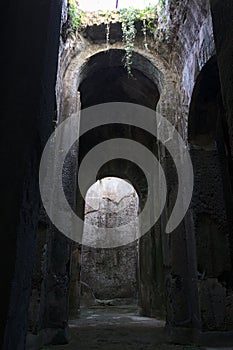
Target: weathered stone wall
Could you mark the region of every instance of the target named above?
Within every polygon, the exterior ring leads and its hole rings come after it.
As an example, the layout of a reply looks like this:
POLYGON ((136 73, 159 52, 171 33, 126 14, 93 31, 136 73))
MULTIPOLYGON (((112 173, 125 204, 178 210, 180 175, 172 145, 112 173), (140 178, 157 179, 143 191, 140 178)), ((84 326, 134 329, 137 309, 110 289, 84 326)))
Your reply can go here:
MULTIPOLYGON (((61 1, 38 2, 12 1, 2 12, 8 23, 2 33, 2 45, 10 49, 3 51, 2 76, 3 92, 1 150, 3 169, 1 173, 1 237, 3 250, 1 268, 2 293, 1 330, 1 344, 5 335, 5 349, 24 349, 28 305, 38 218, 39 201, 37 176, 40 157, 44 144, 51 130, 54 108, 54 87, 57 63, 58 37, 60 22, 61 1)), ((162 73, 163 79, 159 80, 162 99, 160 111, 173 121, 188 143, 188 114, 195 81, 202 68, 214 53, 214 43, 212 35, 212 25, 208 1, 198 0, 168 0, 167 5, 167 13, 170 30, 170 42, 166 43, 150 40, 150 52, 146 52, 141 39, 137 42, 135 50, 150 59, 162 73)), ((202 249, 209 254, 200 237, 203 227, 205 232, 204 241, 210 230, 216 233, 214 241, 221 241, 218 248, 225 251, 226 241, 219 238, 219 223, 224 218, 210 219, 208 212, 214 204, 212 198, 206 203, 211 196, 197 171, 195 176, 207 199, 203 199, 198 192, 195 207, 203 211, 193 226, 191 212, 174 235, 167 237, 162 235, 162 246, 167 296, 167 321, 172 326, 200 326, 199 300, 208 310, 215 305, 217 320, 214 326, 222 330, 223 319, 224 297, 231 308, 233 296, 227 295, 222 283, 211 276, 212 280, 202 281, 203 287, 199 298, 197 296, 198 277, 196 268, 196 243, 199 248, 197 255, 198 261, 202 264, 202 249), (215 285, 214 304, 209 304, 206 296, 215 285), (198 234, 195 238, 195 226, 198 234)), ((214 31, 223 100, 227 118, 227 129, 231 147, 230 155, 232 158, 233 120, 233 72, 232 68, 233 6, 232 0, 211 0, 214 31)), ((78 76, 78 70, 88 57, 106 48, 104 41, 100 44, 78 35, 75 41, 69 40, 63 44, 60 54, 60 66, 57 93, 58 120, 65 118, 74 110, 77 86, 77 81, 71 78, 65 85, 65 75, 74 72, 78 76)), ((37 303, 33 303, 40 293, 38 285, 42 277, 39 264, 33 280, 33 298, 30 310, 37 309, 37 303)), ((168 211, 172 205, 175 195, 173 185, 174 171, 167 170, 170 185, 168 211)), ((222 192, 215 158, 208 159, 209 168, 215 168, 209 178, 215 174, 218 182, 217 193, 222 192)), ((218 253, 221 270, 229 266, 228 256, 220 259, 218 253)), ((168 214, 163 216, 158 230, 163 231, 168 214)), ((208 260, 205 264, 209 273, 216 270, 208 260)), ((151 293, 144 299, 150 313, 151 293)), ((200 165, 199 156, 193 155, 197 169, 200 165)), ((152 266, 155 249, 151 249, 151 258, 147 258, 152 266)), ((57 255, 65 245, 55 244, 57 255)), ((64 270, 64 262, 56 268, 59 273, 64 270)), ((41 256, 44 245, 39 242, 38 251, 41 256)), ((113 47, 122 49, 121 43, 112 43, 113 47)), ((36 326, 32 321, 30 328, 34 333, 36 326)), ((229 240, 232 248, 232 231, 230 231, 229 240)), ((44 234, 44 228, 40 224, 39 232, 44 234)), ((222 211, 223 201, 217 203, 222 211)), ((154 276, 154 271, 151 267, 149 275, 154 276)), ((148 247, 155 247, 149 239, 148 247)), ((213 315, 209 314, 207 321, 212 320, 213 315)), ((164 159, 168 169, 170 163, 164 159)), ((147 278, 147 284, 151 283, 151 278, 147 278)), ((68 276, 69 271, 65 271, 64 276, 68 276)), ((231 247, 231 265, 233 255, 231 247)))
POLYGON ((10 4, 3 4, 1 21, 3 25, 2 36, 2 44, 9 47, 1 56, 1 76, 3 87, 1 121, 1 161, 5 168, 1 172, 1 246, 4 247, 1 256, 1 291, 2 299, 1 303, 0 340, 0 348, 5 349, 24 349, 27 329, 27 320, 33 263, 38 220, 39 203, 38 173, 41 154, 45 143, 51 131, 54 112, 55 96, 54 92, 57 66, 61 5, 61 1, 49 1, 45 2, 31 1, 15 1, 10 4))
MULTIPOLYGON (((82 249, 82 259, 81 282, 86 286, 87 284, 97 300, 121 299, 136 300, 138 295, 137 267, 138 259, 138 245, 137 241, 131 244, 117 248, 108 249, 94 248, 84 246, 82 249)), ((136 238, 138 237, 139 225, 135 225, 135 221, 138 222, 137 218, 138 212, 138 197, 133 187, 128 183, 122 180, 114 178, 104 178, 90 188, 86 196, 85 222, 84 229, 84 238, 89 235, 88 225, 93 225, 100 228, 113 228, 130 223, 126 230, 125 235, 127 235, 129 230, 130 236, 134 232, 136 238)))
MULTIPOLYGON (((71 288, 72 271, 76 270, 78 279, 79 270, 76 267, 76 262, 79 258, 75 251, 76 245, 61 233, 50 221, 44 209, 41 209, 39 219, 37 243, 37 252, 35 261, 29 310, 29 331, 26 345, 27 349, 38 349, 45 344, 66 344, 69 340, 68 320, 69 318, 69 295, 76 293, 79 299, 78 289, 76 292, 73 283, 71 288), (36 317, 34 311, 38 311, 36 317)), ((63 169, 62 177, 64 190, 67 198, 73 209, 76 210, 76 175, 78 156, 76 152, 77 148, 73 147, 66 159, 63 169)), ((63 119, 75 112, 79 115, 79 95, 77 90, 73 97, 72 104, 72 111, 69 110, 63 119)), ((60 30, 62 26, 67 19, 67 9, 65 1, 62 8, 60 30)), ((53 210, 56 210, 57 203, 56 199, 57 191, 51 188, 46 191, 51 191, 50 196, 53 203, 53 210)), ((61 94, 60 90, 59 69, 56 87, 57 103, 61 94)), ((56 160, 47 166, 56 174, 56 160)), ((59 108, 54 113, 54 125, 58 124, 59 108)), ((61 149, 65 141, 61 138, 58 143, 61 149)), ((63 49, 61 44, 60 46, 59 58, 63 49)), ((54 154, 55 160, 60 154, 54 154)), ((56 103, 56 107, 60 104, 56 103)), ((59 214, 64 216, 64 213, 59 214)))
POLYGON ((223 187, 220 164, 217 152, 191 151, 195 176, 195 186, 192 204, 192 208, 196 241, 197 258, 198 284, 200 300, 199 301, 201 313, 203 330, 224 330, 231 329, 232 320, 229 324, 229 310, 231 313, 231 305, 227 302, 226 297, 227 289, 229 297, 232 294, 231 289, 231 278, 229 278, 231 273, 231 263, 228 236, 228 230, 225 206, 223 194, 223 187), (228 321, 226 320, 227 315, 228 321))
POLYGON ((165 294, 164 273, 164 267, 162 247, 162 242, 160 230, 160 224, 158 224, 152 228, 150 232, 140 239, 139 246, 139 266, 140 274, 139 272, 140 280, 140 294, 139 303, 140 307, 141 315, 149 317, 154 317, 158 319, 166 319, 166 298, 165 294))
MULTIPOLYGON (((169 314, 171 324, 175 325, 177 321, 181 325, 183 319, 185 325, 187 318, 191 323, 192 313, 189 306, 191 297, 189 287, 189 273, 186 269, 186 254, 183 255, 182 261, 178 258, 173 260, 172 256, 176 257, 176 245, 174 245, 174 252, 171 253, 169 242, 166 238, 161 238, 161 226, 159 223, 150 236, 146 237, 140 248, 140 256, 142 269, 141 271, 142 281, 141 279, 142 313, 149 315, 164 314, 165 305, 164 286, 164 277, 163 273, 165 264, 166 271, 171 271, 173 263, 175 273, 186 285, 181 287, 182 293, 173 289, 168 292, 172 299, 172 303, 166 307, 170 310, 176 308, 175 315, 169 314), (184 310, 179 311, 180 307, 177 302, 175 295, 179 298, 180 302, 186 305, 184 310), (179 277, 179 268, 183 269, 183 265, 185 268, 182 272, 182 277, 179 277), (162 259, 162 250, 165 255, 162 259), (155 273, 155 265, 157 265, 157 270, 155 273)), ((153 37, 148 38, 148 44, 149 50, 146 52, 142 38, 138 37, 135 46, 135 51, 150 60, 157 69, 157 73, 150 70, 137 58, 133 63, 134 67, 139 69, 148 75, 148 77, 156 81, 158 85, 161 96, 159 101, 158 110, 184 132, 183 123, 184 118, 179 117, 182 108, 177 92, 179 88, 179 79, 177 75, 178 70, 176 64, 178 54, 171 51, 177 48, 171 40, 176 40, 175 30, 186 31, 186 27, 181 29, 175 25, 174 32, 169 38, 170 42, 159 40, 153 41, 153 37)), ((88 62, 91 56, 100 52, 106 50, 105 33, 104 26, 100 28, 97 26, 94 31, 89 30, 85 33, 87 37, 77 36, 73 43, 69 38, 63 57, 63 64, 62 68, 64 79, 62 84, 64 93, 62 97, 61 104, 65 111, 70 107, 70 97, 83 79, 85 79, 88 73, 88 62)), ((110 41, 110 49, 122 49, 122 45, 117 36, 117 32, 114 32, 114 40, 110 41)), ((194 25, 199 29, 205 19, 205 13, 202 18, 198 18, 198 23, 194 25)), ((178 245, 183 233, 181 233, 176 240, 178 245)), ((170 280, 171 274, 167 272, 167 279, 170 280)), ((183 11, 178 5, 178 14, 183 11)), ((186 250, 185 241, 182 249, 186 250)), ((193 7, 188 10, 192 12, 193 7)), ((187 108, 186 110, 186 121, 187 119, 187 108)), ((170 176, 174 178, 173 172, 170 176)), ((190 23, 185 25, 189 27, 190 23)), ((174 203, 172 199, 169 202, 174 203)), ((195 41, 194 35, 192 40, 195 41)), ((186 39, 188 43, 188 37, 186 39)))
MULTIPOLYGON (((231 220, 228 216, 228 209, 233 207, 226 192, 230 192, 229 173, 227 162, 227 157, 219 152, 220 143, 228 144, 226 139, 221 141, 222 126, 225 122, 216 122, 222 112, 221 101, 217 95, 211 100, 210 96, 215 93, 218 76, 215 71, 211 71, 211 82, 206 82, 205 89, 200 90, 197 94, 198 98, 202 98, 199 108, 195 115, 195 127, 193 123, 193 103, 196 84, 204 67, 215 54, 215 45, 213 35, 212 20, 209 3, 197 1, 198 2, 187 2, 174 7, 174 11, 177 23, 176 48, 172 54, 175 64, 181 75, 179 92, 181 100, 180 102, 182 118, 179 122, 179 129, 185 140, 191 142, 191 155, 193 162, 195 181, 194 194, 191 209, 191 223, 189 227, 193 227, 187 236, 187 245, 191 247, 190 242, 194 243, 193 252, 197 258, 196 267, 197 265, 198 276, 193 276, 198 282, 198 302, 200 311, 201 329, 206 330, 227 330, 232 329, 232 323, 230 315, 232 309, 231 302, 231 277, 232 264, 230 251, 231 245, 229 234, 229 224, 231 220), (211 138, 216 140, 210 145, 211 138), (208 91, 206 96, 204 91, 208 91), (190 134, 194 132, 196 135, 190 134)), ((186 222, 186 233, 189 226, 189 218, 186 222)), ((208 76, 203 74, 202 79, 207 81, 208 76)), ((195 317, 199 317, 196 304, 195 317)))
MULTIPOLYGON (((105 26, 100 27, 96 26, 95 31, 91 31, 86 32, 86 37, 83 37, 78 34, 75 40, 68 39, 65 45, 65 50, 61 59, 61 76, 63 76, 62 82, 61 115, 66 115, 62 111, 66 111, 72 108, 71 100, 75 90, 85 78, 90 78, 89 89, 84 90, 99 103, 104 102, 104 94, 99 95, 100 89, 95 87, 95 82, 91 80, 94 72, 105 68, 114 69, 114 67, 123 67, 122 57, 123 55, 123 45, 116 30, 111 37, 109 51, 106 49, 105 26)), ((175 120, 175 109, 178 99, 175 93, 177 86, 177 82, 176 73, 172 72, 168 64, 169 58, 164 56, 168 51, 167 43, 161 41, 155 42, 152 35, 148 39, 148 46, 149 50, 146 50, 143 42, 142 37, 138 37, 135 44, 135 52, 133 60, 133 69, 137 69, 156 84, 161 95, 158 108, 160 112, 167 116, 169 120, 175 120)), ((144 240, 141 250, 140 258, 143 266, 141 285, 141 287, 143 282, 143 298, 141 301, 141 308, 144 315, 164 315, 165 306, 163 266, 163 261, 161 251, 162 242, 160 231, 160 225, 158 225, 154 231, 157 238, 151 237, 151 239, 144 240), (154 262, 155 255, 159 266, 155 277, 154 273, 155 261, 154 262), (147 257, 145 263, 142 263, 145 255, 147 257)), ((143 182, 137 169, 133 169, 127 164, 121 162, 118 167, 110 165, 105 171, 107 177, 111 173, 114 177, 118 173, 123 176, 132 180, 139 189, 142 206, 146 199, 146 187, 143 189, 143 182)), ((90 147, 102 140, 93 133, 93 135, 83 141, 82 156, 87 152, 90 147)), ((153 141, 149 135, 144 137, 137 131, 131 130, 131 137, 138 139, 143 143, 151 147, 153 141)), ((133 97, 136 103, 148 105, 152 108, 158 103, 156 95, 152 101, 153 96, 149 99, 147 94, 148 103, 145 104, 145 98, 137 98, 133 97)), ((102 137, 114 137, 116 131, 107 129, 102 137)), ((127 128, 117 131, 126 138, 129 132, 127 128)), ((143 78, 136 90, 139 92, 143 83, 143 78)), ((84 93, 82 90, 81 99, 84 93)), ((131 84, 129 79, 129 89, 131 84)), ((127 90, 127 94, 132 97, 127 90)))
MULTIPOLYGON (((216 279, 215 274, 225 274, 231 270, 232 258, 229 253, 228 245, 232 238, 226 237, 229 232, 225 193, 222 177, 222 168, 215 150, 192 149, 192 154, 195 176, 195 188, 192 206, 180 226, 170 235, 164 235, 167 220, 175 202, 177 190, 177 177, 174 164, 162 146, 159 150, 160 160, 165 170, 168 184, 168 199, 166 208, 160 221, 140 242, 140 298, 143 315, 164 317, 166 313, 167 325, 171 328, 193 328, 207 330, 231 330, 231 293, 224 285, 226 277, 216 279), (215 268, 209 257, 210 252, 214 254, 219 266, 215 268), (213 233, 214 246, 210 248, 205 243, 213 233), (212 302, 206 296, 211 293, 212 302), (211 179, 207 186, 206 178, 211 179), (216 312, 211 314, 213 307, 216 312), (223 253, 224 259, 220 258, 223 253)), ((149 50, 145 50, 144 42, 139 35, 136 40, 133 68, 137 69, 157 85, 160 96, 157 110, 175 125, 189 147, 189 131, 191 103, 196 82, 203 68, 215 54, 212 20, 209 1, 182 1, 168 0, 166 6, 166 25, 161 23, 162 33, 168 27, 167 36, 149 36, 148 41, 149 50), (146 60, 150 61, 156 69, 151 69, 146 60)), ((114 62, 108 58, 115 57, 111 51, 124 49, 120 40, 119 27, 115 24, 108 48, 106 44, 105 25, 89 26, 85 32, 62 42, 60 54, 60 65, 57 88, 58 100, 58 121, 66 118, 74 111, 77 89, 86 78, 90 78, 89 88, 97 68, 101 70, 107 61, 107 68, 114 68, 114 62)), ((213 13, 216 18, 214 22, 221 79, 226 82, 222 87, 228 122, 231 126, 232 104, 232 95, 229 88, 231 80, 227 81, 227 76, 232 74, 225 66, 225 56, 231 63, 232 57, 229 47, 229 34, 224 34, 221 29, 222 22, 218 20, 218 12, 225 13, 229 27, 231 5, 228 0, 219 12, 220 1, 211 1, 213 13), (219 33, 223 33, 223 40, 219 33)), ((121 173, 131 176, 134 168, 111 166, 105 168, 106 176, 121 173)), ((99 140, 93 132, 92 137, 86 138, 82 150, 84 156, 90 146, 99 140)), ((88 91, 100 103, 105 101, 94 88, 88 91)), ((94 250, 84 250, 84 256, 93 256, 94 250)), ((90 270, 96 269, 92 258, 90 258, 90 270)), ((140 174, 135 172, 132 177, 136 183, 140 183, 136 177, 140 174)), ((79 252, 76 257, 75 270, 79 265, 79 252)), ((105 265, 103 255, 97 262, 105 265)), ((96 218, 94 214, 89 214, 94 222, 96 218)), ((79 288, 79 280, 74 278, 77 287, 79 288)), ((144 194, 142 191, 139 195, 141 201, 144 194)), ((178 337, 177 329, 173 335, 178 337)), ((145 135, 139 140, 146 139, 145 135)), ((139 103, 146 103, 141 99, 139 103)))

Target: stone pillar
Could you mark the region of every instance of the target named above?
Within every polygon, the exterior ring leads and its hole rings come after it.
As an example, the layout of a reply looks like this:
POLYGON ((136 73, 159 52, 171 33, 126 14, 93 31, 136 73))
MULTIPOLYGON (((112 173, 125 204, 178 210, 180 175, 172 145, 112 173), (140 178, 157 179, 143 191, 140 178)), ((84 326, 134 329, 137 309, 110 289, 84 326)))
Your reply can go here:
POLYGON ((172 233, 168 234, 165 231, 166 225, 175 203, 178 189, 177 176, 175 166, 167 152, 165 151, 162 156, 161 162, 165 170, 168 189, 168 195, 166 207, 161 219, 161 232, 163 243, 163 260, 165 276, 165 282, 167 321, 167 328, 172 341, 189 342, 193 339, 193 335, 200 326, 197 291, 197 280, 195 250, 195 240, 190 212, 188 212, 183 220, 177 228, 172 233))
MULTIPOLYGON (((33 282, 35 287, 32 290, 29 319, 30 333, 27 340, 27 348, 32 349, 39 348, 45 344, 66 344, 69 340, 69 330, 68 326, 69 314, 69 295, 71 272, 72 249, 75 244, 58 230, 49 219, 44 210, 42 211, 44 218, 41 216, 41 223, 46 222, 46 226, 39 230, 39 234, 37 242, 37 260, 35 266, 33 282)), ((78 146, 75 144, 70 151, 65 160, 62 177, 63 188, 67 199, 72 209, 76 211, 76 199, 77 195, 76 190, 78 155, 78 146)), ((57 186, 56 182, 57 172, 57 160, 64 145, 65 139, 63 134, 57 142, 57 147, 51 160, 51 164, 47 164, 48 169, 53 173, 54 179, 51 183, 53 188, 48 188, 50 201, 50 211, 59 215, 69 215, 63 209, 57 198, 57 186)), ((76 92, 74 104, 77 108, 73 110, 79 115, 80 108, 79 101, 79 94, 76 92)), ((46 171, 44 175, 46 179, 46 171)))
POLYGON ((142 316, 153 317, 160 319, 166 319, 166 304, 165 300, 164 277, 163 263, 162 248, 161 236, 160 231, 160 225, 158 222, 147 234, 140 239, 139 247, 140 255, 139 253, 140 283, 140 304, 141 312, 142 316))
POLYGON ((80 280, 81 264, 81 245, 77 243, 73 243, 72 249, 71 266, 70 288, 69 293, 69 317, 72 319, 76 319, 79 317, 80 313, 80 304, 81 290, 80 292, 81 286, 80 280))
MULTIPOLYGON (((139 277, 140 294, 139 302, 142 316, 153 317, 160 319, 165 319, 166 315, 165 287, 164 282, 164 268, 162 248, 161 224, 160 219, 156 224, 151 227, 150 231, 145 234, 139 241, 139 270, 140 268, 139 277)), ((157 193, 154 193, 154 198, 150 204, 150 211, 147 218, 148 222, 151 222, 152 213, 155 209, 156 203, 159 197, 157 193)), ((141 205, 147 199, 143 196, 141 199, 141 205)), ((159 175, 151 174, 151 175, 158 179, 159 175)))
MULTIPOLYGON (((43 316, 44 321, 43 326, 45 341, 46 344, 66 344, 69 340, 69 331, 68 327, 69 313, 69 295, 71 274, 72 254, 72 250, 75 243, 62 234, 51 223, 51 227, 48 233, 48 259, 47 272, 45 286, 45 291, 46 299, 44 307, 43 316)), ((74 212, 77 208, 77 182, 78 160, 78 144, 75 144, 70 151, 66 158, 63 168, 63 187, 67 200, 74 212)), ((80 119, 80 111, 79 94, 76 90, 76 94, 73 94, 72 105, 72 112, 77 114, 80 119)), ((64 212, 56 200, 56 188, 50 192, 53 197, 53 204, 55 212, 58 208, 60 215, 68 215, 68 213, 64 212)), ((62 135, 58 151, 54 158, 59 157, 59 153, 63 148, 63 142, 66 142, 62 135)), ((54 163, 54 179, 57 175, 56 170, 56 160, 54 163)), ((68 112, 60 120, 67 118, 72 114, 68 112)), ((77 119, 77 127, 79 127, 79 119, 77 119)), ((72 133, 73 129, 68 132, 72 133)))

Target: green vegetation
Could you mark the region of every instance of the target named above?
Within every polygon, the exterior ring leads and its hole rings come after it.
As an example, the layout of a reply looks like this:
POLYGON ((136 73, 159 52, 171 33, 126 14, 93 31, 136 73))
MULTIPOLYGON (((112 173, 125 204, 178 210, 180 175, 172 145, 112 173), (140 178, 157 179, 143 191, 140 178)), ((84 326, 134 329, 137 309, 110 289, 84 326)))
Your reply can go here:
POLYGON ((131 71, 132 61, 132 57, 135 39, 136 35, 135 20, 136 10, 134 9, 123 9, 119 11, 119 15, 121 23, 122 30, 123 36, 122 38, 125 49, 126 54, 125 55, 125 65, 127 69, 129 75, 132 75, 131 71))
POLYGON ((137 31, 135 24, 136 22, 141 21, 142 23, 142 30, 144 37, 144 44, 146 49, 148 49, 147 38, 147 32, 154 33, 157 27, 158 17, 158 6, 149 6, 142 10, 131 8, 119 9, 119 18, 121 23, 122 31, 123 35, 122 40, 124 44, 126 54, 125 55, 125 66, 130 76, 132 75, 131 69, 132 63, 132 58, 135 40, 137 31))
MULTIPOLYGON (((115 14, 119 16, 119 20, 121 23, 122 33, 122 39, 125 49, 125 66, 130 76, 132 75, 131 69, 132 65, 132 58, 133 52, 137 31, 136 27, 136 23, 142 22, 142 31, 144 38, 144 44, 146 49, 148 49, 147 36, 149 34, 154 34, 157 28, 159 15, 161 15, 161 12, 165 5, 166 0, 160 0, 159 5, 151 5, 143 9, 127 8, 119 9, 115 14)), ((76 0, 68 0, 69 8, 68 28, 68 32, 73 35, 84 28, 85 19, 85 15, 78 7, 76 0)), ((106 25, 106 37, 107 47, 109 47, 110 34, 111 16, 111 11, 107 11, 104 15, 104 21, 106 25)))
POLYGON ((69 8, 68 13, 69 29, 69 33, 74 34, 78 31, 81 30, 82 26, 83 13, 77 6, 75 0, 69 0, 68 2, 69 8))

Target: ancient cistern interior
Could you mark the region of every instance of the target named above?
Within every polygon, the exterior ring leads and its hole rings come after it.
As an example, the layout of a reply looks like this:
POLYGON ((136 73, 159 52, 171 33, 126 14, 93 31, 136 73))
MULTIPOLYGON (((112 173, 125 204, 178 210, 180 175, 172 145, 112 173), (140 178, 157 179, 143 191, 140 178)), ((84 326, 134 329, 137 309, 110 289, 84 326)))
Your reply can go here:
POLYGON ((11 24, 2 41, 12 44, 4 55, 3 86, 7 94, 2 109, 2 153, 3 158, 2 183, 2 278, 1 345, 3 350, 93 350, 140 350, 194 350, 233 349, 233 162, 233 44, 233 0, 206 0, 106 1, 51 0, 22 5, 4 12, 11 24))

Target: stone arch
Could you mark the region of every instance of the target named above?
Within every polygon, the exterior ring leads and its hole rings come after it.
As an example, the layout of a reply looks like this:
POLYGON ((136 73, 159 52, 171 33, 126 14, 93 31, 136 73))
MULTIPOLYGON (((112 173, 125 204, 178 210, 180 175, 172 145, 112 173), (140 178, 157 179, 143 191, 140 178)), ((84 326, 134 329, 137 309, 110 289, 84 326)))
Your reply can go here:
POLYGON ((215 143, 217 136, 217 131, 218 115, 224 113, 221 92, 221 88, 217 63, 216 56, 213 56, 206 64, 201 71, 197 78, 193 93, 190 109, 189 118, 189 126, 188 133, 189 143, 197 146, 215 148, 215 143))
MULTIPOLYGON (((81 104, 84 108, 101 103, 119 101, 128 102, 137 103, 155 109, 157 105, 160 111, 167 108, 167 99, 166 92, 172 93, 174 82, 165 65, 160 62, 158 68, 154 63, 156 59, 150 59, 140 52, 134 52, 132 69, 133 77, 129 77, 122 61, 124 53, 121 46, 117 46, 109 50, 99 50, 85 59, 77 55, 70 64, 64 75, 64 87, 63 110, 61 120, 64 119, 75 111, 78 89, 80 94, 81 104), (114 85, 114 81, 108 82, 113 87, 110 95, 102 94, 101 84, 105 84, 109 69, 112 76, 116 72, 115 78, 120 77, 120 83, 114 85), (116 92, 119 93, 115 101, 114 97, 116 92), (166 73, 168 81, 164 82, 166 73), (130 92, 124 96, 126 89, 130 92), (90 95, 85 99, 86 94, 90 95), (122 89, 121 94, 118 89, 122 89)), ((140 259, 143 259, 140 282, 141 308, 143 314, 149 316, 165 317, 165 295, 163 279, 163 266, 162 243, 160 228, 160 222, 145 236, 140 245, 140 259)), ((79 139, 79 164, 93 146, 110 139, 118 137, 132 139, 144 145, 158 157, 158 145, 155 138, 143 130, 136 127, 117 124, 112 124, 105 126, 101 126, 88 132, 79 139)), ((99 171, 98 180, 109 175, 129 180, 138 192, 140 203, 140 209, 142 209, 147 198, 147 181, 141 170, 130 161, 116 159, 105 164, 99 171)), ((84 199, 78 192, 78 214, 82 219, 84 215, 84 199)), ((172 114, 172 107, 167 111, 169 120, 172 114)), ((79 126, 82 128, 82 112, 79 126)), ((151 210, 154 210, 153 203, 151 203, 151 210)))
POLYGON ((214 55, 202 69, 197 78, 192 97, 189 116, 188 136, 194 171, 195 181, 192 209, 196 242, 199 298, 199 303, 201 315, 201 326, 203 331, 230 330, 232 326, 231 311, 232 306, 228 298, 232 293, 232 239, 231 235, 232 223, 232 207, 231 170, 229 158, 230 146, 227 132, 226 117, 223 105, 218 67, 216 58, 214 55))
MULTIPOLYGON (((74 52, 69 52, 61 58, 60 66, 61 66, 59 74, 60 96, 58 103, 58 122, 62 121, 76 111, 77 99, 77 91, 80 84, 85 78, 88 70, 90 73, 90 63, 101 57, 105 57, 106 66, 112 65, 106 62, 109 56, 117 58, 116 63, 119 68, 125 65, 121 60, 125 52, 122 43, 118 42, 111 45, 111 49, 107 49, 105 44, 98 44, 92 43, 79 39, 75 45, 74 52)), ((133 61, 132 68, 138 70, 142 74, 153 82, 157 86, 160 97, 157 107, 157 110, 171 121, 175 121, 175 107, 176 103, 177 73, 172 71, 171 67, 155 50, 151 51, 146 51, 142 44, 136 43, 133 54, 133 61)), ((93 66, 93 71, 96 69, 93 66)))
POLYGON ((90 57, 83 65, 80 70, 80 74, 78 80, 77 79, 78 89, 81 94, 81 104, 82 108, 86 108, 92 105, 98 104, 102 102, 130 102, 144 105, 147 107, 154 109, 159 99, 161 87, 159 71, 157 69, 148 59, 135 52, 133 56, 132 65, 132 76, 129 76, 123 62, 125 53, 124 50, 118 49, 112 49, 105 52, 100 52, 90 57), (101 95, 97 93, 101 87, 101 95))

